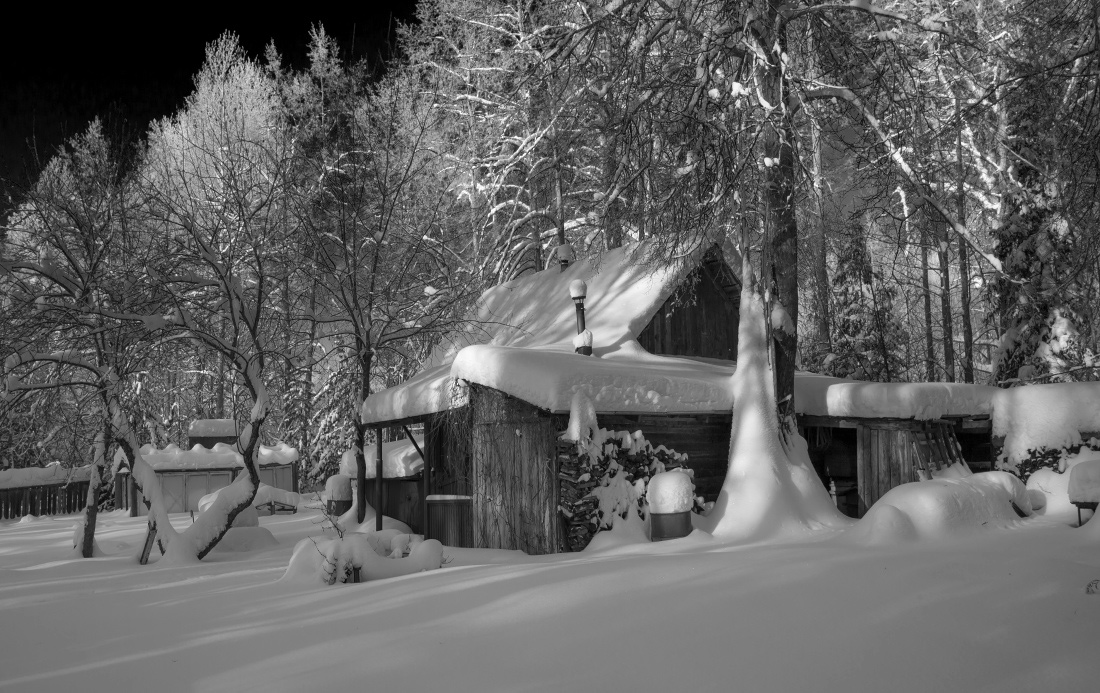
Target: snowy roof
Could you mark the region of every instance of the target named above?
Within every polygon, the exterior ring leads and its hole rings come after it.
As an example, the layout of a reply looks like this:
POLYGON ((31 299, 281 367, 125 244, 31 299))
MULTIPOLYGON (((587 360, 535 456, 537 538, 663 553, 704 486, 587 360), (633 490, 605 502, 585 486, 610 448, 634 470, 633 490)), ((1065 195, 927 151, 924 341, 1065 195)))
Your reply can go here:
MULTIPOLYGON (((483 294, 468 327, 435 349, 422 371, 403 384, 372 395, 363 404, 363 421, 370 423, 394 421, 443 411, 465 403, 462 388, 453 387, 459 380, 494 388, 552 412, 568 412, 575 392, 585 392, 598 412, 657 412, 680 413, 726 411, 732 407, 730 380, 736 364, 723 360, 653 355, 638 344, 637 336, 705 254, 701 249, 670 265, 656 268, 635 261, 632 246, 607 252, 597 264, 585 259, 560 272, 556 267, 491 288, 483 294), (574 354, 576 319, 568 285, 577 278, 587 282, 586 326, 593 334, 593 357, 574 354)), ((994 388, 964 384, 922 383, 889 384, 860 382, 800 372, 796 376, 796 408, 799 413, 843 417, 931 418, 989 414, 994 388)))
MULTIPOLYGON (((195 445, 190 450, 170 444, 163 449, 158 449, 149 444, 142 446, 141 453, 144 459, 157 471, 165 471, 244 468, 243 458, 234 445, 218 443, 211 448, 195 445)), ((272 446, 259 446, 258 463, 260 467, 285 465, 295 462, 298 458, 298 450, 283 443, 272 446)))
POLYGON ((60 462, 54 462, 44 467, 30 467, 0 470, 0 489, 22 488, 29 487, 87 481, 90 477, 90 465, 72 468, 63 467, 60 462))
POLYGON ((236 437, 238 434, 238 423, 233 419, 198 419, 191 422, 188 429, 189 436, 194 437, 236 437))

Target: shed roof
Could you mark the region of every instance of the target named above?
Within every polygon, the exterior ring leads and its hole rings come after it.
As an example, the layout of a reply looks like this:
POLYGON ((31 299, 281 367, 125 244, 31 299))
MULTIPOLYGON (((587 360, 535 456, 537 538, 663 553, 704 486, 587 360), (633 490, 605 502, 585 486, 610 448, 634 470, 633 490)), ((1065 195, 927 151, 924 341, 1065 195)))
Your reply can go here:
MULTIPOLYGON (((195 445, 190 449, 182 448, 171 443, 161 450, 149 444, 141 447, 142 458, 157 471, 176 471, 244 468, 243 458, 234 445, 218 443, 211 448, 195 445)), ((299 454, 295 448, 281 442, 273 446, 260 446, 258 454, 258 466, 263 467, 286 465, 297 461, 299 454)))
MULTIPOLYGON (((733 405, 730 380, 736 366, 732 361, 655 355, 642 348, 636 339, 662 305, 710 250, 702 247, 668 264, 653 266, 637 260, 645 249, 629 246, 605 253, 599 261, 579 261, 563 272, 553 268, 493 287, 483 294, 465 328, 452 335, 433 351, 423 370, 404 383, 372 395, 363 403, 363 421, 380 424, 419 417, 465 404, 464 390, 455 383, 468 382, 494 388, 552 412, 568 412, 574 395, 584 391, 598 412, 681 413, 728 411, 733 405), (593 334, 593 357, 574 354, 575 308, 568 287, 575 278, 587 281, 586 326, 593 334)), ((800 372, 796 376, 796 410, 800 413, 828 416, 934 419, 939 417, 988 414, 994 388, 960 384, 928 383, 866 383, 800 372)))

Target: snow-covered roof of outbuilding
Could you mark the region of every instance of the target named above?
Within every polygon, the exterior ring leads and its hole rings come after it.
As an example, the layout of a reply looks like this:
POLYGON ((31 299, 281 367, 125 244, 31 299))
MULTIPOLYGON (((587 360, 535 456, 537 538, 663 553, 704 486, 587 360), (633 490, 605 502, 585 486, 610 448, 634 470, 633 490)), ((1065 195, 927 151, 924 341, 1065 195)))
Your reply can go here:
POLYGON ((556 267, 498 285, 484 292, 465 328, 450 335, 430 356, 423 370, 405 383, 370 396, 363 404, 364 422, 375 423, 399 420, 447 410, 457 403, 452 401, 452 383, 461 380, 496 388, 551 411, 568 410, 574 390, 584 387, 601 410, 632 411, 689 411, 726 409, 729 405, 725 382, 733 366, 651 355, 636 343, 638 335, 691 270, 698 265, 709 248, 702 246, 678 259, 658 265, 641 261, 648 248, 634 244, 608 251, 595 262, 590 259, 575 263, 562 272, 556 267), (588 284, 585 302, 586 328, 593 334, 593 356, 575 355, 576 311, 569 285, 578 278, 588 284))
MULTIPOLYGON (((157 471, 170 471, 243 468, 243 458, 235 446, 217 442, 211 449, 197 444, 190 449, 181 448, 172 443, 160 450, 149 444, 141 446, 141 456, 157 471)), ((299 454, 295 448, 281 442, 273 446, 259 446, 258 465, 262 467, 286 465, 297 461, 299 454)))
MULTIPOLYGON (((730 383, 736 364, 723 360, 651 354, 638 343, 638 336, 693 268, 699 265, 709 248, 702 248, 664 266, 637 262, 636 246, 609 251, 596 263, 585 259, 563 271, 553 268, 491 288, 483 294, 466 329, 454 334, 433 352, 422 371, 404 383, 372 395, 363 403, 363 420, 368 423, 386 423, 443 411, 465 403, 462 389, 453 385, 462 381, 494 388, 552 412, 568 412, 575 393, 584 392, 598 412, 677 413, 729 411, 733 405, 730 383), (575 354, 576 319, 568 285, 577 278, 587 282, 586 326, 593 334, 593 357, 575 354)), ((799 372, 796 376, 796 408, 799 413, 838 417, 935 419, 944 416, 989 415, 994 388, 963 384, 929 383, 868 383, 799 372)))

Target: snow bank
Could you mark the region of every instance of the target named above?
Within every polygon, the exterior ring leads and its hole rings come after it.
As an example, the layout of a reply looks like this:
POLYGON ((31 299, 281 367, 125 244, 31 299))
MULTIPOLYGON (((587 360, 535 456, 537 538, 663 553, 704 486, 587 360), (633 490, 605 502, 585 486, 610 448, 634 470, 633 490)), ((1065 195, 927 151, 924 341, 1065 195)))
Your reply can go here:
MULTIPOLYGON (((402 478, 419 474, 423 469, 424 462, 413 443, 406 438, 397 441, 383 442, 383 478, 402 478)), ((339 472, 352 478, 356 478, 357 472, 354 449, 345 452, 341 457, 339 472)), ((367 444, 364 449, 366 464, 366 478, 373 479, 376 473, 376 449, 374 444, 367 444)), ((423 449, 424 442, 422 437, 414 436, 417 444, 423 449)))
MULTIPOLYGON (((243 457, 234 445, 217 443, 210 449, 197 444, 189 449, 170 444, 160 450, 149 444, 141 446, 141 453, 147 463, 157 471, 167 471, 244 468, 243 457)), ((257 457, 257 462, 260 467, 285 465, 295 462, 299 457, 297 449, 281 442, 273 446, 260 446, 257 457)))
POLYGON ((1029 516, 1033 510, 1027 490, 1019 479, 1007 472, 994 471, 953 479, 938 479, 903 484, 892 489, 870 508, 865 515, 847 534, 863 544, 888 544, 919 539, 935 539, 987 526, 1007 526, 1019 520, 1019 516, 1013 508, 1013 504, 1029 516))
POLYGON ((1029 450, 1051 449, 1055 450, 1082 443, 1082 433, 1100 431, 1100 382, 1084 382, 1035 385, 997 390, 993 400, 993 435, 1005 437, 1004 452, 1010 465, 1017 464, 1027 458, 1029 450))
POLYGON ((213 550, 216 553, 245 553, 267 549, 280 544, 268 528, 256 526, 239 526, 234 522, 234 526, 229 529, 213 550))
POLYGON ((36 486, 88 481, 90 477, 91 465, 71 468, 64 467, 61 463, 56 461, 44 467, 31 467, 0 470, 0 489, 21 488, 36 486))

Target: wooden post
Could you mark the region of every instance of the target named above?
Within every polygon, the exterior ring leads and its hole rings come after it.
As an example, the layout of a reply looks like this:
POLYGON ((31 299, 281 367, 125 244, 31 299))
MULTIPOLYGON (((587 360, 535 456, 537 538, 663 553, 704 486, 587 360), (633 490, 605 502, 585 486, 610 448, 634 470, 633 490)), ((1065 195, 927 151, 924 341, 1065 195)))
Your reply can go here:
POLYGON ((407 425, 403 425, 402 428, 408 439, 423 461, 422 478, 421 503, 421 522, 422 520, 421 534, 426 536, 427 525, 428 521, 427 508, 427 497, 429 494, 429 481, 430 465, 423 451, 417 443, 409 430, 407 425))
POLYGON ((383 492, 382 485, 384 468, 382 440, 383 428, 379 426, 376 430, 376 464, 375 489, 376 531, 381 531, 383 528, 383 511, 382 507, 383 499, 383 492))

